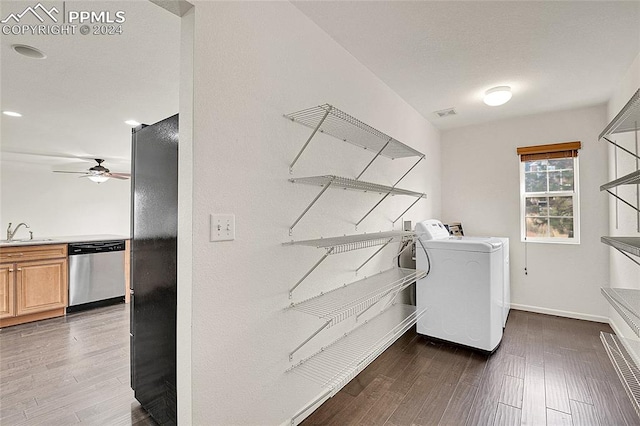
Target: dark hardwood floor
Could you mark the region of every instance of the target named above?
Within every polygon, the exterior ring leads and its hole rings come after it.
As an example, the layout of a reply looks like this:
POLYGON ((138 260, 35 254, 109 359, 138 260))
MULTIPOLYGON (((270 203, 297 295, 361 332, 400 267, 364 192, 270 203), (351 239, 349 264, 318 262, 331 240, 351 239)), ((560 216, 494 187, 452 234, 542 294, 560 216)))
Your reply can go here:
POLYGON ((470 350, 443 343, 436 343, 409 331, 336 395, 326 402, 304 421, 304 425, 555 425, 593 426, 600 425, 640 425, 640 420, 626 394, 605 352, 599 337, 600 331, 612 332, 609 325, 512 310, 501 345, 495 353, 488 357, 470 350))
POLYGON ((0 425, 44 425, 53 426, 78 424, 99 425, 156 425, 134 398, 130 385, 129 360, 129 305, 121 304, 72 314, 63 317, 0 329, 0 425))
MULTIPOLYGON (((410 330, 336 395, 305 420, 305 424, 342 425, 575 425, 640 425, 640 421, 625 393, 605 353, 599 338, 599 331, 612 332, 607 325, 512 310, 500 348, 490 357, 448 344, 432 342, 410 330)), ((156 425, 133 397, 129 384, 129 305, 116 305, 49 320, 7 328, 0 330, 0 425, 69 425, 79 423, 97 425, 156 425)))

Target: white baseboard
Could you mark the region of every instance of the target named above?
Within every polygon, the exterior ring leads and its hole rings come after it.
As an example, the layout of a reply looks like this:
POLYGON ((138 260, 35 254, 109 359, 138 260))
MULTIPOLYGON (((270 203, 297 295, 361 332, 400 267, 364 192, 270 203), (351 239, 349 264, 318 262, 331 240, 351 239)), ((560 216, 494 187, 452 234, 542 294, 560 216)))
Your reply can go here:
POLYGON ((539 313, 563 317, 582 320, 611 324, 610 318, 604 316, 600 316, 560 310, 553 309, 540 307, 517 304, 511 303, 511 308, 517 310, 539 313))

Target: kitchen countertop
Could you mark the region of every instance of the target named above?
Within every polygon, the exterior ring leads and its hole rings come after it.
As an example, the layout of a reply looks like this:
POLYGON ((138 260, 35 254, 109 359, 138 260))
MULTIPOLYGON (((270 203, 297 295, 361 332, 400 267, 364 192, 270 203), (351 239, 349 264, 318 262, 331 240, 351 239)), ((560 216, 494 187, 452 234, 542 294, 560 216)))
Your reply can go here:
POLYGON ((7 247, 12 247, 49 244, 63 244, 84 242, 99 241, 122 240, 129 240, 131 236, 106 234, 99 234, 97 235, 86 235, 68 236, 36 237, 32 240, 26 239, 18 239, 11 242, 0 242, 0 248, 7 247))

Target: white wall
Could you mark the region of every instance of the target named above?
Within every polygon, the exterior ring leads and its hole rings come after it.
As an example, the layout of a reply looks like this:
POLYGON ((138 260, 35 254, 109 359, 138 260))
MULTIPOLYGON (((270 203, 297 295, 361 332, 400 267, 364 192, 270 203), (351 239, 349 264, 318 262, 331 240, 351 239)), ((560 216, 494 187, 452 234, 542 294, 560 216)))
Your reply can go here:
MULTIPOLYGON (((130 181, 112 179, 99 185, 87 179, 81 179, 73 175, 52 173, 49 167, 18 163, 3 162, 0 168, 0 226, 5 229, 9 222, 13 222, 14 226, 21 222, 26 222, 34 233, 34 238, 45 237, 106 234, 130 235, 130 181)), ((28 238, 28 231, 20 230, 15 238, 28 238)))
MULTIPOLYGON (((640 289, 640 267, 612 248, 610 254, 610 272, 609 283, 611 287, 631 288, 640 289)), ((608 105, 608 116, 610 122, 620 110, 640 87, 640 53, 625 75, 620 81, 608 105)), ((635 211, 621 202, 616 202, 614 197, 609 196, 609 230, 608 235, 617 236, 640 236, 637 227, 635 211)), ((619 150, 617 156, 617 177, 636 171, 636 163, 633 157, 619 150)), ((611 306, 610 311, 611 324, 615 331, 625 337, 638 339, 632 331, 611 306)), ((611 135, 611 139, 622 146, 634 152, 636 148, 635 134, 631 133, 611 135)), ((636 185, 631 185, 618 187, 618 195, 634 204, 636 200, 636 185)), ((616 158, 613 145, 609 147, 609 176, 611 180, 616 178, 616 158)))
POLYGON ((442 219, 446 221, 462 221, 466 235, 482 235, 505 236, 510 238, 512 305, 521 309, 572 317, 605 321, 608 316, 607 306, 599 292, 608 279, 608 256, 606 246, 600 243, 600 236, 607 234, 607 199, 599 190, 599 186, 606 181, 606 145, 597 141, 597 136, 606 123, 605 105, 588 108, 527 116, 447 131, 442 134, 442 219), (516 153, 516 147, 572 141, 582 141, 579 157, 580 176, 581 240, 580 245, 527 243, 528 275, 524 274, 525 262, 525 244, 520 241, 519 159, 516 153))
MULTIPOLYGON (((419 203, 405 218, 415 221, 440 215, 440 156, 438 131, 289 2, 195 2, 193 172, 193 271, 192 306, 179 305, 179 310, 192 308, 192 394, 193 424, 278 424, 286 421, 321 392, 317 384, 285 371, 293 365, 287 354, 323 323, 316 318, 283 310, 289 305, 288 290, 323 254, 323 250, 282 246, 285 241, 392 229, 390 221, 414 200, 404 196, 385 201, 355 232, 354 224, 381 196, 347 191, 328 191, 296 228, 291 238, 287 229, 321 188, 290 184, 288 166, 309 135, 310 130, 283 118, 283 114, 328 102, 427 154, 428 158, 407 176, 400 187, 428 192, 428 199, 419 203), (236 241, 213 243, 208 242, 210 213, 233 213, 236 217, 236 241)), ((317 135, 299 161, 293 177, 333 173, 354 178, 374 154, 324 135, 317 135)), ((353 270, 376 249, 367 249, 329 257, 296 291, 293 298, 297 301, 392 266, 393 247, 389 247, 356 278, 353 270)), ((381 157, 361 179, 392 185, 416 160, 408 159, 391 160, 381 157)), ((323 332, 295 356, 295 363, 356 325, 351 319, 323 332)), ((182 323, 177 333, 185 337, 187 325, 182 323)))

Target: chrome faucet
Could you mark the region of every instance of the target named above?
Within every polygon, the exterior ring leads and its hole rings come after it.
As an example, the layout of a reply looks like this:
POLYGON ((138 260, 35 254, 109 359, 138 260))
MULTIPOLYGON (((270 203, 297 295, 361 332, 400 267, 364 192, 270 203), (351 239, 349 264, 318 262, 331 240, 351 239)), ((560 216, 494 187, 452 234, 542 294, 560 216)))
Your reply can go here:
POLYGON ((7 236, 6 241, 11 242, 16 233, 21 226, 26 226, 24 227, 29 228, 29 225, 25 223, 21 223, 17 225, 13 231, 11 229, 12 223, 9 223, 9 225, 7 229, 7 236))

